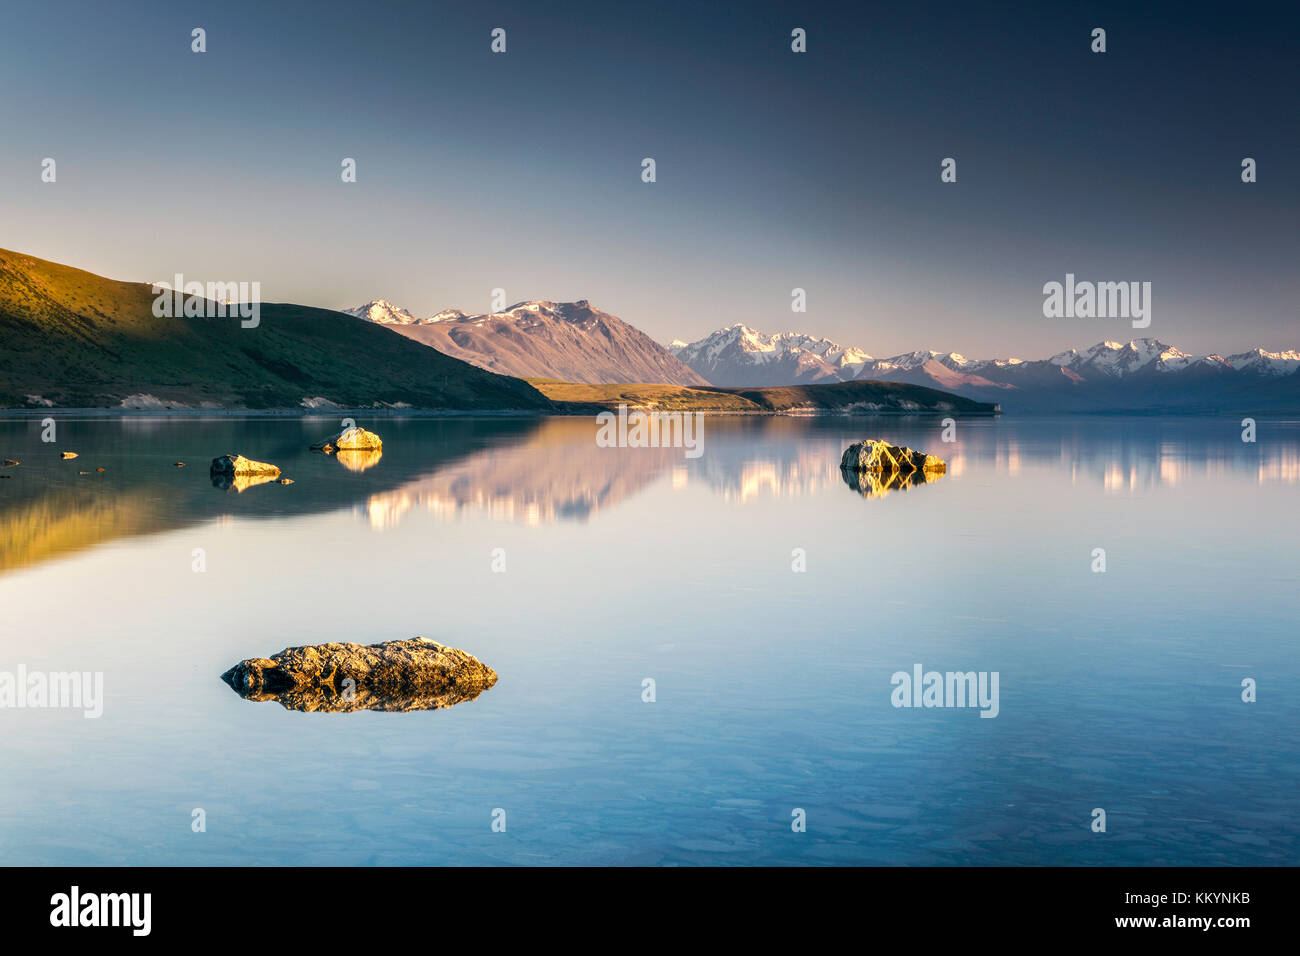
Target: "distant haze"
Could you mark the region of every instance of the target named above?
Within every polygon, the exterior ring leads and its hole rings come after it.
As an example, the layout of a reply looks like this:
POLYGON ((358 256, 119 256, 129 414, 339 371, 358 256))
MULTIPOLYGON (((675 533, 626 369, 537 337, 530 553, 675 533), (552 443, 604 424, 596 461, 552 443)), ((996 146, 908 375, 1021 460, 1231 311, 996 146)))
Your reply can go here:
POLYGON ((1154 336, 1194 353, 1300 348, 1300 131, 1294 99, 1300 80, 1293 25, 1267 9, 1204 11, 1177 4, 1162 8, 932 5, 745 4, 581 3, 201 3, 8 0, 0 65, 0 245, 119 279, 259 280, 265 299, 341 309, 384 297, 421 316, 452 308, 487 313, 496 287, 508 301, 586 299, 657 339, 693 341, 736 321, 769 331, 799 329, 884 356, 927 347, 974 357, 1041 356, 1110 339, 1154 336), (1151 281, 1152 325, 1136 332, 1122 319, 1044 319, 1042 285, 1070 273, 1088 281, 1151 281), (791 28, 807 29, 808 53, 790 52, 791 28), (1108 53, 1090 53, 1090 31, 1107 29, 1108 53), (1241 183, 1241 159, 1258 160, 1258 183, 1241 183), (492 28, 507 29, 507 53, 489 52, 492 28), (957 159, 957 183, 939 182, 942 158, 957 159), (190 30, 206 29, 208 53, 191 53, 190 30), (807 290, 807 314, 790 312, 792 288, 807 290), (340 182, 342 158, 356 158, 358 182, 340 182), (57 160, 57 183, 40 182, 42 158, 57 160), (641 182, 642 158, 656 159, 657 183, 641 182))

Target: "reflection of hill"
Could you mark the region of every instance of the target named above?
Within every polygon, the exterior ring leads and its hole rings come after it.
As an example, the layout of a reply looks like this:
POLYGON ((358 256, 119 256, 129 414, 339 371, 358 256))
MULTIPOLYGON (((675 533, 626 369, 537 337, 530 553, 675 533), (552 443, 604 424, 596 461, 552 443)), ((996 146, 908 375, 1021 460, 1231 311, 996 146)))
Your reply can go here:
POLYGON ((76 447, 81 458, 65 463, 51 446, 41 442, 36 420, 0 422, 0 456, 20 459, 22 465, 5 471, 11 477, 0 483, 0 573, 74 552, 122 537, 163 532, 200 524, 221 517, 290 517, 349 508, 373 494, 411 482, 485 446, 513 441, 538 427, 535 419, 403 419, 386 421, 381 429, 394 441, 378 468, 374 458, 357 471, 308 450, 323 429, 320 419, 220 419, 132 418, 59 423, 60 447, 76 447), (206 466, 214 456, 232 449, 246 451, 257 459, 274 462, 295 484, 261 486, 259 477, 231 482, 229 492, 213 486, 206 466), (107 467, 104 473, 79 475, 84 463, 107 467), (173 467, 179 459, 190 467, 173 467))
POLYGON ((0 422, 0 456, 22 460, 0 484, 0 572, 126 536, 167 531, 224 517, 293 517, 364 505, 372 528, 388 528, 415 510, 445 517, 473 512, 527 525, 570 520, 587 521, 669 475, 673 489, 707 488, 730 505, 743 506, 756 499, 818 494, 841 483, 839 460, 849 442, 871 435, 936 453, 947 460, 949 481, 1052 474, 1117 495, 1146 493, 1197 480, 1254 484, 1300 482, 1300 452, 1293 431, 1282 431, 1256 444, 1243 444, 1233 423, 1123 419, 962 423, 957 444, 940 445, 938 423, 732 417, 706 419, 700 458, 687 459, 680 448, 598 448, 592 417, 544 419, 393 419, 376 426, 386 440, 382 460, 336 461, 307 449, 327 428, 317 419, 206 420, 138 419, 60 423, 60 446, 78 450, 82 458, 69 464, 40 440, 35 421, 0 422), (213 488, 205 466, 214 454, 233 450, 277 464, 295 484, 249 487, 234 495, 213 488), (107 467, 105 472, 79 476, 88 465, 107 467))
POLYGON ((148 495, 89 495, 84 497, 61 491, 36 499, 16 503, 0 502, 0 572, 41 561, 60 554, 78 551, 110 539, 166 529, 166 525, 151 507, 148 495))

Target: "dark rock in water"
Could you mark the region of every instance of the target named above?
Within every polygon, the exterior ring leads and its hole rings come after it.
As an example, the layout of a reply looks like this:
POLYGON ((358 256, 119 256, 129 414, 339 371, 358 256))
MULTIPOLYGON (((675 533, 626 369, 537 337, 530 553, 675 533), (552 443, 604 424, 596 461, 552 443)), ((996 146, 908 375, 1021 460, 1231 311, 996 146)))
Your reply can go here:
POLYGON ((274 465, 249 459, 239 454, 228 454, 213 460, 210 470, 210 477, 214 486, 226 490, 233 490, 238 493, 250 487, 275 480, 280 474, 280 469, 274 465))
POLYGON ((286 649, 268 659, 251 659, 240 662, 221 677, 244 698, 257 701, 276 700, 287 709, 303 711, 350 712, 361 710, 400 711, 439 709, 472 700, 496 683, 497 673, 467 653, 421 637, 370 645, 337 642, 286 649))
POLYGON ((892 445, 883 441, 869 439, 851 444, 843 454, 841 464, 843 470, 883 473, 895 472, 905 476, 917 471, 941 474, 946 473, 946 462, 939 458, 902 446, 892 445))

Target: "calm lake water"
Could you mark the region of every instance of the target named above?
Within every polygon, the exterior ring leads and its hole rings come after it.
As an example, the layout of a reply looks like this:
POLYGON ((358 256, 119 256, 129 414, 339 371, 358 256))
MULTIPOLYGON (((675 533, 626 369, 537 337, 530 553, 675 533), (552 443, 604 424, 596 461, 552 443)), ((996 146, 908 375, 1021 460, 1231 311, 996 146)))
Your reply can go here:
POLYGON ((1257 444, 1242 443, 1239 420, 1109 418, 963 421, 949 445, 933 420, 708 418, 699 459, 675 449, 598 449, 593 419, 386 419, 363 421, 386 439, 381 458, 340 461, 306 449, 338 427, 337 419, 60 420, 57 444, 43 444, 39 420, 0 422, 0 457, 21 460, 0 486, 0 670, 103 672, 103 717, 87 720, 79 710, 0 709, 0 864, 1300 864, 1300 672, 1295 607, 1300 565, 1300 422, 1260 422, 1257 444), (445 710, 405 713, 305 714, 240 698, 218 676, 237 661, 323 641, 378 642, 420 635, 465 649, 498 671, 499 682, 477 699, 445 710), (844 446, 861 437, 882 437, 948 458, 949 475, 934 483, 869 498, 846 486, 837 467, 844 446), (974 708, 894 708, 891 674, 924 670, 999 672, 999 715, 987 720, 974 708), (227 451, 277 463, 294 482, 223 491, 209 482, 207 462, 227 451), (1242 679, 1257 680, 1257 703, 1242 702, 1242 679), (1093 808, 1106 810, 1106 833, 1092 833, 1093 808), (1106 549, 1106 573, 1093 573, 1094 548, 1106 549), (794 809, 806 811, 807 832, 792 832, 794 809), (194 808, 206 812, 206 832, 191 831, 194 808), (495 809, 505 810, 506 832, 492 830, 495 809))

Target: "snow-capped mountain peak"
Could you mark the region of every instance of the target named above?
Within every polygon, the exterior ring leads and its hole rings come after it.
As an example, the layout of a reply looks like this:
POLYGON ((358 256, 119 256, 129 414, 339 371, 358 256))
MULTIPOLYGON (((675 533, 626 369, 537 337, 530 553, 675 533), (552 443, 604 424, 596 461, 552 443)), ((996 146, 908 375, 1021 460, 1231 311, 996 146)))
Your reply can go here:
POLYGON ((1222 360, 1235 370, 1273 377, 1294 373, 1300 366, 1300 351, 1291 350, 1279 351, 1268 351, 1259 347, 1248 351, 1232 355, 1222 360))
POLYGON ((735 323, 690 344, 677 339, 668 346, 672 353, 707 379, 714 381, 704 367, 725 378, 747 384, 771 380, 775 377, 800 382, 851 380, 867 364, 873 361, 872 356, 859 348, 847 347, 828 339, 797 332, 764 333, 741 323, 735 323))
POLYGON ((351 309, 342 310, 347 314, 377 324, 396 325, 404 325, 415 324, 420 321, 408 311, 396 306, 384 299, 376 299, 362 306, 351 309))
POLYGON ((716 386, 773 386, 869 379, 924 385, 983 400, 1102 405, 1151 400, 1191 402, 1237 381, 1282 379, 1293 374, 1300 383, 1300 351, 1272 352, 1258 348, 1229 356, 1194 355, 1152 337, 1122 341, 1105 340, 1085 349, 1072 348, 1042 360, 1015 358, 972 359, 960 353, 923 349, 875 360, 862 349, 848 349, 827 340, 796 332, 765 334, 739 322, 692 343, 672 342, 671 352, 716 386))

